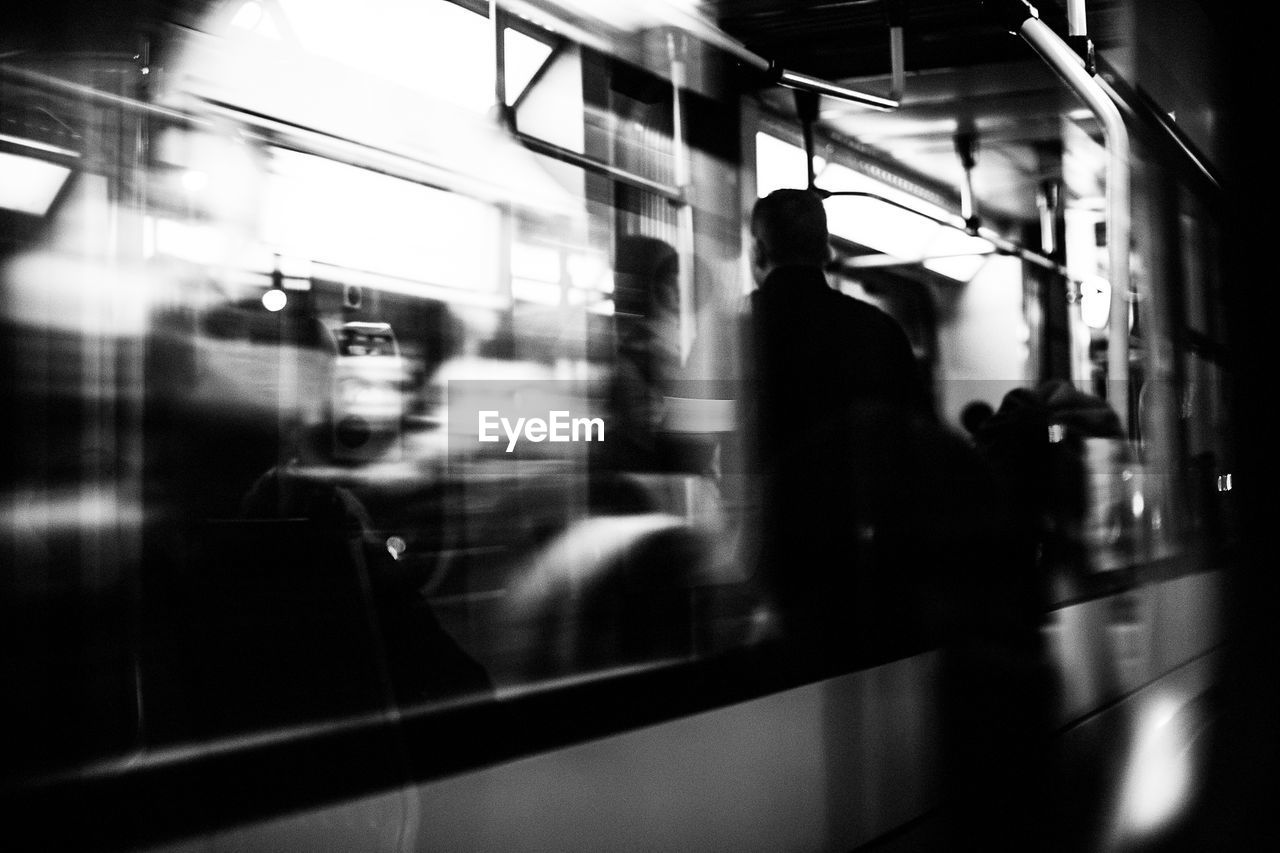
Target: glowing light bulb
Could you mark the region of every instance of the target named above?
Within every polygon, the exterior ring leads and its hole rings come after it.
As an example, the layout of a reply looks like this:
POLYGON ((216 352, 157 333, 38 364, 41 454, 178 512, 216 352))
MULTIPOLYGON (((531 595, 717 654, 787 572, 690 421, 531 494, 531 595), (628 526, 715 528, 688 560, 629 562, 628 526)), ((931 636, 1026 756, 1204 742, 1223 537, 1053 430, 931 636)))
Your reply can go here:
POLYGON ((273 288, 265 293, 262 298, 262 304, 268 311, 277 312, 283 309, 287 302, 287 296, 283 290, 273 288))

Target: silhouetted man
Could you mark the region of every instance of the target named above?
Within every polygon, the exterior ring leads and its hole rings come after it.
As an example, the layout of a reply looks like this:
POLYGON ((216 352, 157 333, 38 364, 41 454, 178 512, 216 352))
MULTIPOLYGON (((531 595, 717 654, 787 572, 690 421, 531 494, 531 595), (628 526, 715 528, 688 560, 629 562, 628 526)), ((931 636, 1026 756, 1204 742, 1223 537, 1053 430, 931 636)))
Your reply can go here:
POLYGON ((759 412, 758 438, 762 461, 768 468, 808 430, 856 402, 927 411, 927 398, 909 342, 899 324, 879 308, 832 289, 823 270, 831 257, 826 216, 820 197, 806 190, 780 189, 759 200, 752 211, 750 260, 758 288, 750 297, 759 412))
POLYGON ((751 266, 759 287, 751 296, 751 331, 754 360, 754 435, 761 488, 760 577, 788 638, 817 666, 844 665, 851 655, 884 655, 918 641, 930 629, 921 624, 919 583, 928 582, 900 569, 908 557, 904 550, 920 500, 919 483, 930 481, 915 441, 931 410, 906 334, 889 314, 830 287, 823 269, 831 256, 826 218, 820 197, 805 190, 783 189, 758 200, 751 217, 751 266))

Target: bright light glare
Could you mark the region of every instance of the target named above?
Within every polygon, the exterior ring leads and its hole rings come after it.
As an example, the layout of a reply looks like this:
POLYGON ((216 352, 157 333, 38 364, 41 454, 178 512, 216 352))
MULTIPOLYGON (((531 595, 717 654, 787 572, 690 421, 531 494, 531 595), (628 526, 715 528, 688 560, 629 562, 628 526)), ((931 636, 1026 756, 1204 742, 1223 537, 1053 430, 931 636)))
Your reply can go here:
POLYGON ((517 300, 550 306, 558 306, 561 301, 561 289, 559 285, 542 281, 516 278, 512 280, 512 295, 517 300))
POLYGON ((579 254, 575 253, 568 256, 566 264, 567 273, 574 287, 611 293, 613 289, 612 274, 605 259, 601 256, 592 254, 579 254))
POLYGON ((699 10, 699 0, 557 0, 557 4, 577 16, 581 16, 624 31, 634 31, 667 25, 684 26, 694 26, 705 19, 699 10))
POLYGON ((201 264, 214 264, 224 255, 226 232, 206 224, 195 224, 162 218, 154 222, 154 250, 161 254, 201 264))
POLYGON ((1106 328, 1109 317, 1111 298, 1111 287, 1109 282, 1105 279, 1096 276, 1083 281, 1080 286, 1081 296, 1081 316, 1086 325, 1095 329, 1101 329, 1106 328))
POLYGON ((74 531, 106 529, 122 524, 135 525, 141 523, 141 512, 137 505, 123 501, 117 493, 87 484, 78 489, 66 488, 39 496, 27 495, 0 510, 0 529, 39 536, 58 536, 73 535, 74 531))
POLYGON ((260 4, 251 0, 246 2, 238 9, 231 22, 232 26, 248 30, 254 29, 262 19, 263 10, 260 4))
POLYGON ((277 312, 283 309, 287 303, 287 294, 282 290, 273 288, 264 293, 261 300, 264 307, 268 310, 273 312, 277 312))
MULTIPOLYGON (((939 223, 928 217, 948 219, 947 211, 905 191, 841 165, 814 162, 821 167, 822 188, 835 192, 860 192, 871 193, 892 203, 864 196, 834 196, 825 203, 830 234, 906 261, 924 260, 925 267, 954 279, 968 282, 985 262, 982 256, 995 252, 995 246, 987 240, 939 223)), ((757 195, 763 198, 775 189, 804 187, 808 170, 804 149, 764 133, 756 135, 757 195)))
POLYGON ((933 241, 940 226, 916 214, 867 197, 833 197, 826 202, 829 229, 833 236, 839 236, 880 252, 904 259, 916 259, 924 256, 927 248, 933 241))
POLYGON ((756 137, 757 197, 764 197, 776 189, 793 188, 803 188, 807 181, 807 167, 804 149, 767 134, 757 133, 756 137))
MULTIPOLYGON (((405 2, 401 0, 368 0, 356 5, 347 0, 278 0, 284 16, 306 51, 482 113, 494 104, 494 54, 491 28, 487 19, 459 5, 445 2, 405 2)), ((515 51, 516 62, 523 69, 531 56, 522 46, 515 51)))
POLYGON ((1189 751, 1191 746, 1185 721, 1177 720, 1181 705, 1167 696, 1150 706, 1138 729, 1137 739, 1127 772, 1123 811, 1126 826, 1132 831, 1147 832, 1165 823, 1176 814, 1186 800, 1192 776, 1192 769, 1189 751))
POLYGON ((73 150, 22 137, 17 137, 6 134, 0 132, 0 141, 30 149, 67 157, 80 157, 79 153, 73 150))
POLYGON ((322 263, 453 288, 492 291, 497 288, 497 211, 483 202, 316 157, 275 149, 262 217, 266 243, 278 247, 280 252, 322 263))
POLYGON ((0 206, 38 216, 44 215, 70 173, 70 168, 32 158, 0 151, 0 206))
POLYGON ((558 283, 561 277, 560 264, 560 255, 555 249, 542 246, 535 246, 524 243, 515 243, 511 250, 511 269, 513 277, 558 283))
POLYGON ((184 189, 190 192, 198 192, 204 189, 208 183, 208 176, 205 172, 197 170, 188 170, 183 173, 181 180, 184 189))

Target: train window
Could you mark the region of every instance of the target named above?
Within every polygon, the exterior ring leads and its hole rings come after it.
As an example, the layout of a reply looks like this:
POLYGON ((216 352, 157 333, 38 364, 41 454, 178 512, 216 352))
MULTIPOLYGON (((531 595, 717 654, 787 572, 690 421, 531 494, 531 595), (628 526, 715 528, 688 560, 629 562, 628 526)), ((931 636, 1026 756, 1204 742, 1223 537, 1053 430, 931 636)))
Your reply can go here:
POLYGON ((527 20, 505 33, 508 100, 533 148, 485 113, 494 98, 491 22, 453 2, 418 3, 389 25, 388 5, 228 2, 198 26, 170 33, 167 73, 151 92, 156 105, 127 110, 108 100, 77 104, 92 123, 145 139, 133 158, 93 167, 50 214, 49 238, 18 246, 4 268, 6 323, 17 327, 5 366, 15 365, 28 454, 20 477, 43 523, 72 537, 50 550, 9 518, 5 532, 30 584, 10 626, 32 638, 59 623, 79 626, 24 662, 13 687, 38 698, 5 733, 24 732, 18 772, 251 736, 286 738, 386 720, 391 712, 482 702, 709 657, 751 638, 758 601, 742 567, 739 515, 746 491, 725 485, 745 469, 723 413, 741 389, 707 384, 736 374, 738 262, 738 196, 721 192, 740 165, 675 135, 669 53, 657 59, 559 43, 527 20), (698 184, 713 214, 695 216, 685 193, 698 184), (81 743, 60 734, 96 708, 81 743), (86 235, 110 233, 121 245, 85 247, 86 235), (501 441, 478 441, 487 416, 501 441), (67 719, 36 713, 51 703, 67 709, 67 719), (92 282, 117 284, 105 298, 92 282))

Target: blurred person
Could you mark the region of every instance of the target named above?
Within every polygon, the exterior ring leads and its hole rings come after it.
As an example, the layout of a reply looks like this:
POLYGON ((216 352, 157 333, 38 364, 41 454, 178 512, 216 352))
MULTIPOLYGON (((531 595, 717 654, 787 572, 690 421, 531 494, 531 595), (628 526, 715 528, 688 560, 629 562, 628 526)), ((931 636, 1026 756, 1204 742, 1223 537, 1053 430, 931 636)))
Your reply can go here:
POLYGON ((149 698, 154 736, 166 743, 362 714, 396 703, 406 706, 489 692, 489 677, 441 626, 411 577, 393 557, 361 500, 339 480, 347 470, 335 457, 334 409, 326 403, 336 351, 332 336, 310 310, 299 308, 273 315, 250 303, 220 307, 199 318, 200 335, 173 335, 154 362, 167 370, 161 437, 166 459, 173 460, 161 498, 172 505, 171 521, 152 540, 151 570, 146 583, 149 647, 145 662, 155 684, 149 698), (225 382, 200 381, 191 360, 171 356, 195 348, 198 336, 215 352, 241 355, 227 366, 225 382), (225 439, 240 418, 255 427, 251 441, 232 444, 225 439), (291 388, 271 365, 287 359, 298 365, 291 388), (267 382, 235 384, 236 367, 254 369, 267 382), (265 388, 266 403, 240 404, 265 388), (291 399, 299 403, 281 411, 276 402, 291 399))
POLYGON ((994 413, 994 408, 984 400, 972 400, 963 407, 960 413, 960 422, 966 433, 975 438, 979 430, 994 413))
POLYGON ((758 289, 751 294, 748 336, 751 342, 753 385, 748 416, 757 470, 761 479, 760 578, 788 640, 817 649, 825 656, 841 656, 856 633, 875 634, 848 622, 849 609, 871 597, 868 559, 858 559, 858 538, 847 534, 860 523, 869 523, 863 484, 873 477, 858 434, 884 439, 904 432, 907 421, 927 414, 912 350, 903 329, 882 310, 831 288, 824 270, 831 256, 826 216, 820 196, 805 190, 782 188, 757 201, 751 215, 750 265, 758 289))
POLYGON ((1125 438, 1119 417, 1104 399, 1081 391, 1067 380, 1053 379, 1032 388, 1017 388, 1007 393, 995 413, 982 424, 975 437, 979 449, 992 466, 1011 507, 1020 563, 1028 568, 1023 577, 1040 586, 1026 594, 1045 606, 1050 583, 1067 584, 1089 565, 1084 526, 1090 496, 1086 488, 1089 475, 1086 442, 1100 438, 1120 446, 1125 438))
POLYGON ((613 367, 607 391, 613 431, 597 461, 606 469, 641 472, 710 473, 713 442, 669 430, 666 397, 672 393, 674 384, 683 378, 680 350, 680 328, 679 255, 674 247, 662 240, 640 235, 626 235, 618 239, 614 269, 614 338, 613 367))
POLYGON ((1124 440, 1119 418, 1103 399, 1079 391, 1070 381, 1057 379, 1010 391, 974 432, 975 446, 989 470, 996 498, 993 510, 1002 520, 982 567, 983 575, 964 598, 964 621, 943 661, 943 738, 952 824, 961 849, 1069 849, 1082 831, 1054 811, 1062 769, 1051 737, 1061 687, 1049 660, 1041 628, 1053 599, 1072 594, 1060 584, 1064 575, 1079 570, 1087 558, 1081 529, 1087 503, 1085 441, 1092 438, 1124 440))
POLYGON ((1042 746, 1051 686, 1038 640, 1039 611, 1022 601, 1015 551, 1007 547, 1012 521, 993 469, 966 437, 938 422, 905 334, 886 313, 831 289, 822 270, 829 256, 826 218, 819 197, 802 190, 779 190, 758 202, 751 218, 751 264, 759 288, 751 297, 759 475, 762 479, 760 579, 779 616, 782 639, 799 670, 822 677, 915 654, 941 648, 940 711, 948 850, 1035 850, 1047 830, 1049 763, 1042 746))
POLYGON ((757 201, 750 218, 750 264, 757 289, 751 295, 751 335, 754 347, 759 409, 760 452, 765 463, 808 427, 855 402, 872 402, 924 414, 929 410, 928 395, 920 378, 910 343, 900 325, 879 308, 831 288, 824 270, 831 258, 825 209, 819 196, 804 189, 780 189, 757 201))
POLYGON ((334 431, 328 422, 299 428, 295 455, 262 473, 241 500, 240 518, 251 521, 301 521, 314 531, 315 538, 342 552, 338 558, 355 577, 370 612, 373 628, 396 702, 408 706, 457 696, 490 694, 493 685, 487 673, 443 628, 418 585, 420 578, 403 568, 377 529, 362 500, 332 477, 334 431))

